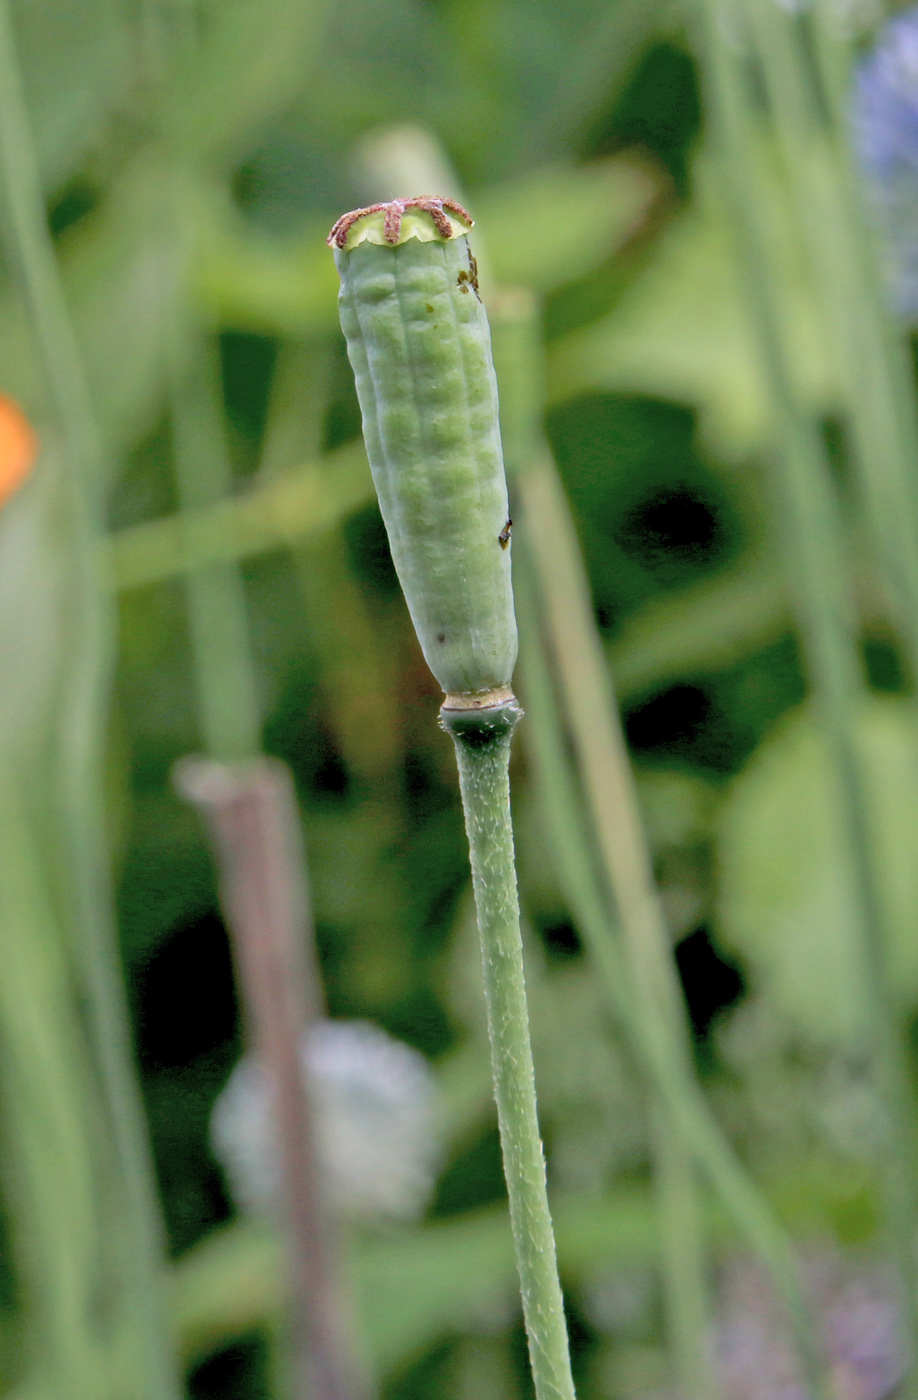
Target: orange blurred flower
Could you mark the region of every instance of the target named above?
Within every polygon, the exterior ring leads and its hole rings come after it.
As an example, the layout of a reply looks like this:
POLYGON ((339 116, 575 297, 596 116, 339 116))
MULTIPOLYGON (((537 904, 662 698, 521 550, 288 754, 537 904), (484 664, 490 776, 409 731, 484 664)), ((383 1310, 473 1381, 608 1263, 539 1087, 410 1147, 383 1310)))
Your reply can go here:
POLYGON ((19 488, 31 472, 38 452, 38 443, 36 435, 24 413, 12 399, 0 394, 0 507, 19 488))

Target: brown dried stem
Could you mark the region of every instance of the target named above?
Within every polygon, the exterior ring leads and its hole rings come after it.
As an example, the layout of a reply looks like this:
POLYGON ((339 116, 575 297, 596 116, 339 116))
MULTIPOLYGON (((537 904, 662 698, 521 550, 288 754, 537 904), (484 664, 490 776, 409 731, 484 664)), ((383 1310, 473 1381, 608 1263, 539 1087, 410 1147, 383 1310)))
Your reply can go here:
POLYGON ((231 938, 249 1039, 269 1086, 281 1160, 283 1228, 289 1272, 289 1318, 295 1394, 306 1400, 364 1400, 368 1388, 349 1340, 351 1332, 342 1294, 333 1221, 317 1161, 313 1113, 299 1052, 305 1030, 323 1013, 321 986, 315 955, 298 812, 290 773, 284 764, 264 757, 231 765, 204 759, 185 759, 175 777, 180 791, 199 809, 207 822, 218 861, 221 899, 231 938))

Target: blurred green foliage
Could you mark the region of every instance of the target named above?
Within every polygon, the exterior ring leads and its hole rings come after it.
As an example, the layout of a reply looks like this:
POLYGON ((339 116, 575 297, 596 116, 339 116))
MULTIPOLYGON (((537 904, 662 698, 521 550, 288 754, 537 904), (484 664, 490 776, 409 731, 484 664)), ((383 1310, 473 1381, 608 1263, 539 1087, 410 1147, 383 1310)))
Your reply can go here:
MULTIPOLYGON (((209 853, 196 817, 170 786, 174 761, 200 746, 182 579, 191 570, 236 559, 243 566, 267 749, 292 765, 302 805, 328 1011, 372 1018, 432 1056, 442 1081, 447 1155, 430 1222, 400 1236, 357 1240, 353 1266, 369 1353, 398 1400, 526 1393, 496 1141, 467 888, 467 857, 449 744, 433 723, 438 698, 409 627, 372 494, 335 307, 336 277, 323 235, 341 209, 398 191, 372 187, 360 143, 380 128, 410 123, 434 135, 456 170, 487 247, 490 283, 525 283, 545 301, 549 433, 575 515, 639 773, 651 841, 696 1031, 698 1058, 725 1116, 792 1224, 837 1230, 846 1208, 870 1232, 873 1182, 852 1121, 870 1121, 869 1090, 857 1079, 858 985, 825 762, 808 716, 764 461, 774 430, 728 225, 704 144, 694 66, 683 26, 668 4, 418 0, 19 0, 13 10, 52 227, 105 449, 120 646, 108 756, 108 815, 116 857, 119 921, 144 1091, 176 1277, 175 1312, 194 1395, 253 1399, 269 1385, 258 1337, 280 1291, 274 1241, 253 1223, 238 1224, 206 1140, 209 1110, 241 1048, 239 1016, 209 853), (167 379, 203 330, 218 344, 233 473, 232 497, 178 518, 167 407, 167 379), (742 1132, 745 1112, 772 1144, 767 1152, 742 1132)), ((653 1284, 632 1321, 603 1331, 583 1301, 604 1269, 652 1268, 658 1245, 646 1183, 648 1150, 642 1085, 601 997, 560 893, 522 749, 515 770, 520 873, 528 934, 537 1075, 583 1396, 600 1395, 600 1376, 652 1373, 627 1360, 662 1348, 659 1300, 653 1284)), ((32 796, 48 788, 48 730, 67 634, 68 544, 56 492, 58 441, 21 298, 6 262, 0 265, 0 388, 25 404, 44 445, 35 476, 0 518, 0 729, 32 796)), ((916 1011, 914 723, 898 698, 865 710, 864 739, 881 816, 882 855, 897 926, 896 991, 909 1017, 916 1011)), ((839 405, 839 376, 776 165, 766 139, 749 155, 775 184, 770 209, 782 275, 782 315, 800 397, 829 424, 839 405)), ((902 690, 895 639, 865 564, 863 615, 876 688, 902 690)), ((14 1342, 0 1361, 4 1379, 17 1373, 14 1342)))

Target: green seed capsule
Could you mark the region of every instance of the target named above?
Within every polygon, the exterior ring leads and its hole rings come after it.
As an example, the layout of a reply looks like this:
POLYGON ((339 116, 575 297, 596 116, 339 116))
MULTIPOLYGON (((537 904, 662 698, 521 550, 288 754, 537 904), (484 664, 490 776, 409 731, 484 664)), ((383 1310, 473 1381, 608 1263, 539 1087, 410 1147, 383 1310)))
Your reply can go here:
POLYGON ((340 316, 357 385, 367 451, 397 573, 427 662, 447 696, 475 697, 509 686, 518 646, 510 574, 510 524, 498 422, 498 405, 487 318, 479 298, 476 269, 466 236, 472 221, 461 207, 450 200, 416 199, 375 206, 343 216, 329 235, 341 279, 340 316))

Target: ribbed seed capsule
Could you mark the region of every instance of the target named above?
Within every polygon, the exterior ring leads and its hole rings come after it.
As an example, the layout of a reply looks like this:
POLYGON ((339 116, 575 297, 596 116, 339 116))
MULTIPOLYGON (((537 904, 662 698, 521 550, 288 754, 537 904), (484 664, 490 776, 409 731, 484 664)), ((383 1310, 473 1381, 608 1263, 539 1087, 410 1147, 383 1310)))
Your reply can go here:
POLYGON ((446 199, 398 200, 344 215, 329 234, 341 280, 340 316, 355 377, 368 456, 395 565, 426 660, 447 696, 480 697, 509 685, 518 649, 511 587, 508 504, 498 424, 498 405, 487 318, 478 295, 476 268, 466 236, 472 221, 460 206, 446 199))

